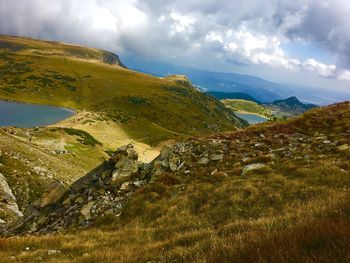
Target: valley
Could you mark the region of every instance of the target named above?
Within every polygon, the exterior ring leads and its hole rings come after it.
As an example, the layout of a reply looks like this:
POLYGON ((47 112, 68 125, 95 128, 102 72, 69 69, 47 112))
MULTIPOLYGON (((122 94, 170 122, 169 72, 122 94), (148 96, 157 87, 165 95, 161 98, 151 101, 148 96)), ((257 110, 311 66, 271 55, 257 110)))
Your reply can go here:
MULTIPOLYGON (((301 102, 295 96, 263 103, 246 93, 202 92, 183 75, 154 76, 127 69, 117 55, 101 50, 56 42, 0 35, 0 98, 12 102, 34 103, 37 107, 51 106, 73 109, 74 113, 50 122, 21 127, 8 126, 0 128, 0 262, 263 262, 319 262, 350 262, 350 101, 322 107, 301 102), (249 120, 247 115, 261 118, 249 120)), ((230 81, 233 75, 216 74, 230 81)))
POLYGON ((350 103, 346 102, 319 109, 314 109, 299 117, 281 123, 269 123, 253 126, 244 130, 197 137, 164 148, 159 156, 149 164, 138 163, 136 153, 131 145, 119 148, 110 159, 64 190, 60 195, 48 194, 34 203, 25 218, 25 225, 17 225, 17 231, 38 234, 8 239, 3 243, 0 255, 22 262, 34 261, 39 258, 48 262, 69 262, 73 257, 76 262, 100 260, 107 262, 124 261, 128 262, 141 261, 183 261, 200 262, 204 258, 211 262, 255 262, 259 261, 288 262, 292 257, 302 261, 322 261, 325 257, 339 262, 349 258, 349 224, 350 216, 348 203, 350 182, 349 169, 350 103))

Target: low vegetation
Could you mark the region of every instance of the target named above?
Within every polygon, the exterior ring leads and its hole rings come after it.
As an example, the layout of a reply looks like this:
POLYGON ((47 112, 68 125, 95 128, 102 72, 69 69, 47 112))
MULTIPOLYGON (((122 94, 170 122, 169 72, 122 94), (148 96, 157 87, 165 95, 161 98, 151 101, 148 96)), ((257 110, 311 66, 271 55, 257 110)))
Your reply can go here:
POLYGON ((246 100, 238 99, 225 99, 221 101, 223 102, 223 104, 234 111, 242 113, 251 113, 270 119, 273 115, 271 111, 271 110, 260 105, 256 102, 246 100))
POLYGON ((70 128, 63 128, 64 131, 68 134, 72 136, 76 136, 80 138, 76 139, 81 143, 87 145, 95 146, 98 145, 102 145, 101 143, 88 133, 88 132, 76 129, 70 128))
POLYGON ((27 236, 0 239, 0 258, 21 262, 43 261, 50 262, 265 262, 350 262, 350 139, 350 103, 343 103, 324 108, 311 110, 302 116, 283 122, 257 125, 242 131, 224 133, 203 137, 196 137, 176 146, 173 155, 169 155, 169 162, 186 163, 173 172, 169 169, 156 175, 151 183, 139 188, 125 206, 120 216, 107 215, 99 219, 88 229, 71 231, 47 236, 27 236))

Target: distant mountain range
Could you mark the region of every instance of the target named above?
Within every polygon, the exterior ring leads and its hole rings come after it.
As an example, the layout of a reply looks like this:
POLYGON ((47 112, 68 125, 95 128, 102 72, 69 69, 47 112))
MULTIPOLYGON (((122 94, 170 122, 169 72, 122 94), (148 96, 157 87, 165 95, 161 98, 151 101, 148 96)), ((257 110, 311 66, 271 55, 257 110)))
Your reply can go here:
POLYGON ((205 93, 214 97, 219 100, 228 99, 239 99, 256 102, 260 102, 248 94, 244 93, 233 93, 235 92, 230 93, 213 91, 210 91, 205 93))
POLYGON ((137 56, 127 56, 122 59, 129 68, 158 76, 165 76, 171 74, 184 74, 197 86, 204 91, 215 91, 229 93, 244 93, 248 94, 258 101, 265 102, 270 102, 293 96, 297 96, 302 101, 319 105, 324 105, 333 103, 339 101, 350 99, 350 93, 332 90, 326 90, 315 87, 304 86, 300 85, 289 85, 281 83, 276 83, 252 76, 230 73, 213 72, 194 69, 187 67, 179 66, 160 61, 147 59, 137 56))
POLYGON ((293 116, 301 114, 306 111, 311 109, 314 108, 318 107, 317 105, 304 103, 301 102, 294 96, 287 99, 281 100, 276 100, 271 103, 266 103, 262 104, 264 107, 270 109, 273 114, 276 115, 289 116, 293 116))
MULTIPOLYGON (((270 119, 290 117, 299 115, 310 109, 319 107, 317 105, 311 104, 306 104, 299 101, 295 96, 282 100, 276 100, 272 102, 268 103, 263 103, 252 100, 239 98, 234 96, 234 94, 229 93, 229 95, 220 100, 229 108, 236 112, 253 114, 265 117, 265 118, 270 119)), ((217 94, 213 93, 218 96, 223 96, 222 93, 217 94)))

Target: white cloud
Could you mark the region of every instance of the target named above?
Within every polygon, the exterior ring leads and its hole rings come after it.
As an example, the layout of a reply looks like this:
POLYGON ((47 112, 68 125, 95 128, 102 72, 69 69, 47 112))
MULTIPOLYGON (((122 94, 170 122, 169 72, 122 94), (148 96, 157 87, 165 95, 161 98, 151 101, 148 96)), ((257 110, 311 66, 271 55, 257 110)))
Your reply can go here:
POLYGON ((302 66, 307 70, 315 72, 319 75, 323 77, 335 77, 336 75, 336 69, 337 69, 336 65, 328 65, 320 62, 313 58, 309 58, 302 63, 302 66))
POLYGON ((174 12, 170 12, 169 16, 172 20, 171 29, 171 34, 174 35, 177 33, 192 33, 194 30, 193 26, 196 20, 195 19, 195 18, 189 15, 182 15, 178 13, 174 12))
POLYGON ((209 42, 213 42, 218 41, 216 42, 222 43, 224 42, 223 37, 220 32, 211 31, 205 36, 205 40, 209 42))
POLYGON ((0 0, 0 33, 20 35, 72 42, 110 50, 117 53, 126 52, 167 60, 171 59, 201 66, 205 61, 208 65, 225 64, 228 68, 231 64, 226 61, 238 62, 236 64, 261 65, 291 71, 303 71, 323 77, 331 77, 350 81, 350 38, 348 33, 350 28, 350 18, 347 14, 350 7, 344 0, 287 0, 283 1, 267 0, 230 0, 188 0, 184 1, 154 0, 59 0, 52 1, 41 0, 0 0), (283 49, 283 43, 289 41, 307 41, 331 51, 336 52, 335 56, 340 59, 336 63, 319 62, 317 57, 302 61, 287 54, 283 49))
POLYGON ((343 80, 350 81, 350 70, 345 70, 339 74, 338 79, 343 80))

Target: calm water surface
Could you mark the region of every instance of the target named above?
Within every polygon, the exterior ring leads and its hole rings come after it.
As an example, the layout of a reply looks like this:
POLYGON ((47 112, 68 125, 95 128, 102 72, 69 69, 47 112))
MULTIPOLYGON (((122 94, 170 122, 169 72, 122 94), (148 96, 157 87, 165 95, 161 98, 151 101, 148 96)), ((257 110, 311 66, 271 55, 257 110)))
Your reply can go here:
POLYGON ((266 122, 268 119, 262 117, 254 114, 246 114, 235 112, 236 115, 241 118, 245 120, 250 124, 256 124, 266 122))
POLYGON ((74 111, 69 109, 57 107, 41 105, 12 102, 0 100, 0 126, 14 126, 24 128, 29 128, 39 126, 45 126, 53 124, 65 119, 73 115, 74 115, 74 111))

